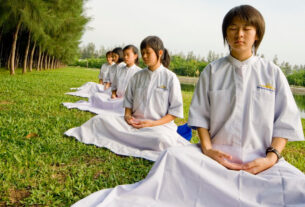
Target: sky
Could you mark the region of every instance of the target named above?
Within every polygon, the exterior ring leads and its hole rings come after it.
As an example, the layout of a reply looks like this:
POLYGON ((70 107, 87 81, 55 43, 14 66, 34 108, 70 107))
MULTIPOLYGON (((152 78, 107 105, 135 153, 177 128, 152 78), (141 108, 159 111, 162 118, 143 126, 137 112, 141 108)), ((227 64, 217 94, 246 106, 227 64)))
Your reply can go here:
POLYGON ((223 18, 230 9, 241 4, 248 4, 253 6, 261 12, 266 22, 266 29, 264 38, 258 50, 258 54, 263 54, 267 59, 272 60, 277 55, 279 62, 285 61, 293 65, 305 65, 305 0, 88 0, 85 6, 85 15, 93 18, 87 25, 86 30, 81 40, 81 47, 91 42, 95 43, 97 50, 102 46, 111 50, 116 46, 120 46, 129 44, 133 44, 138 47, 143 39, 147 36, 152 35, 156 35, 160 37, 168 50, 173 53, 178 53, 182 52, 186 54, 192 51, 196 56, 207 57, 209 51, 213 51, 218 54, 228 54, 228 48, 223 43, 221 28, 223 18))

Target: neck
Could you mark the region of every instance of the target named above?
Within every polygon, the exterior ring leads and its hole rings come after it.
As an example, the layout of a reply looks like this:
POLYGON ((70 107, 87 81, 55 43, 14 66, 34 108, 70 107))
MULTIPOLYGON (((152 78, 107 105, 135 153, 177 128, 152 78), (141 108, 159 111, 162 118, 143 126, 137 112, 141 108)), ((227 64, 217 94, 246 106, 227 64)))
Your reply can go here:
POLYGON ((135 64, 133 63, 129 64, 126 64, 126 65, 128 68, 133 66, 135 64))
POLYGON ((152 66, 148 66, 148 69, 152 71, 154 71, 160 67, 161 63, 159 61, 158 63, 152 66))
POLYGON ((251 51, 242 52, 238 52, 232 51, 230 52, 231 56, 232 56, 237 59, 237 60, 242 61, 246 60, 252 56, 252 51, 250 50, 251 51))

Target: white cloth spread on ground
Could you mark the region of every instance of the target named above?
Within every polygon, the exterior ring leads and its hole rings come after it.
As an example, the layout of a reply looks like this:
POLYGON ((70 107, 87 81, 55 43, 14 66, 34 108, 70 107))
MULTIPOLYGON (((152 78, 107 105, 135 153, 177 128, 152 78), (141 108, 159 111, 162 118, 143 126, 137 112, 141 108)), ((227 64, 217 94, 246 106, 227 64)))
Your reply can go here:
POLYGON ((73 103, 63 103, 63 105, 70 109, 71 108, 76 108, 80 110, 89 111, 98 114, 103 114, 105 110, 114 112, 120 115, 124 115, 125 110, 123 106, 124 95, 128 84, 131 77, 137 72, 141 70, 138 66, 134 65, 130 67, 125 66, 117 68, 113 83, 111 88, 116 91, 118 98, 112 99, 110 93, 102 93, 98 92, 89 97, 89 101, 83 101, 83 100, 73 103))
POLYGON ((64 94, 70 95, 82 97, 88 98, 92 95, 98 92, 101 92, 111 94, 111 88, 109 88, 106 90, 104 90, 104 85, 93 82, 88 82, 78 88, 71 88, 71 90, 78 90, 74 92, 69 92, 64 94))
MULTIPOLYGON (((246 163, 260 157, 265 157, 265 149, 270 146, 273 137, 284 137, 291 141, 304 139, 302 128, 298 111, 286 79, 278 67, 257 57, 252 57, 244 62, 240 62, 232 57, 228 56, 212 63, 202 72, 194 94, 190 110, 188 123, 192 126, 208 128, 210 133, 213 147, 234 156, 232 162, 246 163)), ((133 207, 145 206, 150 207, 187 207, 191 206, 202 207, 221 207, 226 206, 230 207, 241 206, 245 207, 264 206, 296 206, 300 207, 305 205, 305 175, 300 171, 282 159, 272 167, 256 175, 251 174, 244 171, 235 171, 227 169, 212 159, 202 154, 199 145, 191 145, 180 147, 173 147, 166 150, 158 159, 145 179, 135 184, 118 186, 114 188, 102 190, 92 194, 76 203, 74 207, 82 206, 133 207)))
MULTIPOLYGON (((142 157, 146 159, 155 161, 162 151, 169 147, 190 144, 186 140, 177 133, 177 126, 172 122, 159 126, 136 129, 126 123, 123 116, 109 116, 97 115, 79 127, 73 128, 64 133, 75 138, 87 144, 93 144, 101 147, 105 147, 118 154, 131 156, 142 157)), ((144 69, 136 73, 131 79, 128 85, 124 101, 124 106, 132 109, 132 113, 135 118, 143 120, 148 119, 153 120, 157 120, 168 114, 178 117, 183 117, 183 106, 181 90, 179 81, 175 74, 162 66, 153 72, 147 69, 144 69)))
MULTIPOLYGON (((238 206, 247 207, 254 207, 261 206, 268 207, 291 206, 300 207, 304 206, 305 200, 305 175, 300 171, 282 159, 271 168, 257 175, 250 174, 244 171, 237 171, 229 170, 210 158, 202 154, 199 145, 189 145, 182 147, 173 147, 166 150, 159 158, 154 165, 145 179, 134 184, 116 186, 115 188, 101 190, 94 193, 75 203, 72 207, 144 207, 212 207, 234 207, 238 206)), ((258 155, 251 154, 254 157, 258 155)))
POLYGON ((104 63, 101 67, 99 75, 99 79, 102 79, 103 81, 103 82, 107 79, 108 73, 110 66, 114 65, 116 63, 112 62, 110 65, 107 61, 107 63, 104 63))

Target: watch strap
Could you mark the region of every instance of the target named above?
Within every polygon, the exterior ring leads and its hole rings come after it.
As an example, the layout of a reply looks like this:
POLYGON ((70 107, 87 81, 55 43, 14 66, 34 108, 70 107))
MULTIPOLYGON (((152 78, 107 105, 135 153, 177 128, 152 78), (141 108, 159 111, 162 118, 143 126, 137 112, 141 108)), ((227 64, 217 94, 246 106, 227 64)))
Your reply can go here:
POLYGON ((282 156, 278 151, 277 149, 276 151, 276 149, 272 147, 268 147, 266 150, 266 155, 270 152, 271 152, 275 153, 278 159, 277 160, 281 159, 282 157, 282 156))

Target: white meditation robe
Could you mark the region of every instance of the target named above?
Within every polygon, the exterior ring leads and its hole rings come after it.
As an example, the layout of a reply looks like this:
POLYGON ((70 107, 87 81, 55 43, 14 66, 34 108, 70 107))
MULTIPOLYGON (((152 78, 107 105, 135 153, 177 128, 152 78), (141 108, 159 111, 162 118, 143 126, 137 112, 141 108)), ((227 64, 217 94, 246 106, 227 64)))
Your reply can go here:
MULTIPOLYGON (((239 61, 230 56, 214 61, 202 72, 193 97, 189 113, 188 125, 207 128, 211 135, 213 147, 233 155, 233 162, 244 163, 260 157, 265 157, 265 149, 270 146, 272 137, 283 137, 295 141, 304 139, 298 111, 287 82, 279 68, 273 64, 255 56, 243 62, 239 61)), ((83 206, 116 207, 138 207, 142 206, 153 207, 187 207, 191 206, 202 207, 234 207, 239 206, 246 207, 263 206, 267 207, 289 206, 300 207, 305 205, 305 175, 282 158, 272 167, 256 175, 241 171, 229 170, 212 159, 202 154, 199 144, 186 146, 169 148, 157 160, 145 179, 135 184, 123 185, 110 189, 105 189, 92 194, 76 203, 73 207, 83 206)))
POLYGON ((88 98, 89 97, 95 93, 98 92, 104 92, 109 94, 111 93, 111 89, 104 90, 104 85, 98 83, 92 82, 88 82, 78 88, 71 88, 71 90, 78 90, 74 92, 69 92, 64 94, 70 95, 82 97, 88 98))
POLYGON ((88 101, 81 100, 74 103, 63 103, 63 105, 70 109, 75 108, 85 111, 89 111, 98 114, 104 114, 105 110, 109 112, 110 111, 115 113, 118 115, 124 115, 125 109, 123 106, 124 96, 128 83, 131 77, 137 72, 141 70, 138 66, 134 65, 130 67, 124 66, 117 69, 112 86, 112 90, 117 90, 116 94, 117 94, 118 98, 112 99, 111 94, 107 93, 102 93, 98 92, 89 97, 88 101))
POLYGON ((122 63, 112 65, 109 69, 108 72, 107 78, 106 78, 105 82, 109 82, 112 83, 114 79, 116 72, 117 69, 121 67, 123 67, 127 64, 124 62, 120 62, 122 63))
MULTIPOLYGON (((154 161, 156 160, 162 151, 169 147, 190 144, 176 132, 177 128, 173 121, 166 124, 154 127, 149 127, 138 129, 132 127, 124 120, 124 116, 109 116, 97 115, 79 127, 73 128, 64 133, 68 136, 72 136, 82 142, 89 144, 93 144, 100 147, 105 147, 118 154, 123 155, 139 157, 154 161)), ((162 66, 161 66, 153 72, 147 69, 144 69, 136 73, 130 80, 125 94, 124 107, 131 108, 133 116, 137 119, 144 120, 157 120, 168 114, 178 117, 183 117, 183 106, 181 90, 179 81, 175 74, 162 66)))
POLYGON ((256 157, 249 157, 252 152, 258 156, 265 156, 265 150, 271 145, 272 137, 281 137, 286 138, 290 141, 296 141, 304 139, 303 134, 301 121, 299 112, 287 81, 280 68, 270 62, 258 57, 254 56, 245 61, 241 62, 231 56, 227 56, 211 64, 202 72, 190 107, 188 124, 192 126, 207 128, 211 136, 213 145, 225 145, 226 147, 233 148, 234 156, 239 162, 248 162, 256 157))
POLYGON ((123 98, 128 84, 131 77, 137 72, 141 70, 141 68, 134 64, 133 66, 129 67, 126 65, 122 67, 117 68, 112 85, 111 84, 112 91, 116 90, 116 95, 117 93, 118 98, 123 98))
POLYGON ((112 62, 110 65, 107 61, 107 63, 104 63, 101 67, 99 75, 99 79, 102 79, 103 81, 107 79, 108 73, 110 67, 116 63, 112 62))

